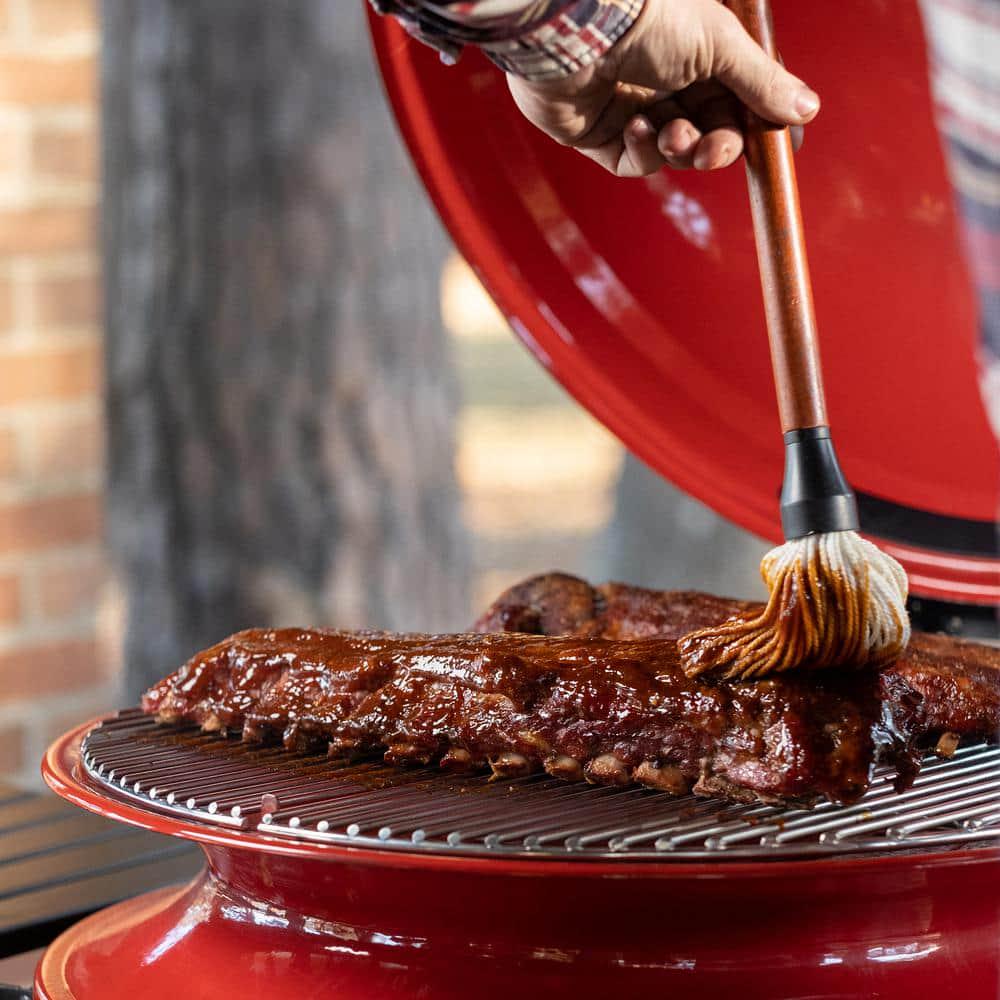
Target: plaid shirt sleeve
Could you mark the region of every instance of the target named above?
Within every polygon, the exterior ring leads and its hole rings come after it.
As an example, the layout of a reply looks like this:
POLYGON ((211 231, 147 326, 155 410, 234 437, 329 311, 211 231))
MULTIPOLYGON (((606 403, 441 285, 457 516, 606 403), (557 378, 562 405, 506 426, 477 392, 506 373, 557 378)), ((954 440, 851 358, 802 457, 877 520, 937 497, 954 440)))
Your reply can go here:
POLYGON ((439 50, 445 62, 454 62, 465 45, 472 44, 481 48, 502 70, 530 80, 553 79, 568 75, 591 64, 607 52, 637 19, 645 0, 467 0, 460 2, 413 0, 370 0, 379 13, 390 13, 399 18, 410 33, 439 50))

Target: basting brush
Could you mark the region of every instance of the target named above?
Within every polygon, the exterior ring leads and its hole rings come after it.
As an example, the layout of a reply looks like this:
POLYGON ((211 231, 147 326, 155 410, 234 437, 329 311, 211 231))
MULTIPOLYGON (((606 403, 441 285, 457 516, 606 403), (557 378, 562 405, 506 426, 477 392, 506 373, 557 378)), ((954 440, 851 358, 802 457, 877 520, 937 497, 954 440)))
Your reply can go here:
MULTIPOLYGON (((690 677, 707 671, 731 679, 752 679, 806 665, 810 668, 885 662, 897 656, 909 640, 906 574, 898 562, 858 534, 857 502, 840 468, 827 419, 815 319, 789 129, 769 125, 747 113, 745 161, 773 368, 785 448, 785 468, 780 504, 784 543, 763 558, 760 569, 771 596, 760 614, 747 614, 684 636, 679 645, 683 667, 690 677)), ((730 0, 727 4, 766 52, 776 57, 769 0, 730 0)))

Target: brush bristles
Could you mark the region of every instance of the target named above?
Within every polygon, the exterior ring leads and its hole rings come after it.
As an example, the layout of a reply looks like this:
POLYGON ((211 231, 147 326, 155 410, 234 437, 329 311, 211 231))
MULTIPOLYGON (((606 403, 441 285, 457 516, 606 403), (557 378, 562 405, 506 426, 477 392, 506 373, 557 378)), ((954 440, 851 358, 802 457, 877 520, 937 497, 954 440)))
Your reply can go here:
POLYGON ((690 677, 710 671, 728 679, 752 679, 802 666, 812 668, 883 663, 897 657, 909 641, 910 625, 906 608, 907 578, 898 562, 851 530, 806 536, 771 550, 761 562, 761 573, 770 590, 770 598, 762 613, 734 617, 723 623, 687 634, 679 643, 683 668, 690 677))

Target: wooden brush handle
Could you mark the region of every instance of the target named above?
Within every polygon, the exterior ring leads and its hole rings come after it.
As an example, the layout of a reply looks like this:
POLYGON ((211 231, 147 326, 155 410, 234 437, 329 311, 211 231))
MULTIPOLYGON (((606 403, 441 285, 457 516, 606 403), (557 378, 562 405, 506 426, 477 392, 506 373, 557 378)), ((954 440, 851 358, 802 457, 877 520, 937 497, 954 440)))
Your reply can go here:
MULTIPOLYGON (((745 159, 753 222, 782 431, 827 425, 818 342, 790 133, 789 129, 764 122, 751 112, 747 112, 745 159)), ((777 58, 769 0, 725 0, 751 36, 772 58, 777 58)))

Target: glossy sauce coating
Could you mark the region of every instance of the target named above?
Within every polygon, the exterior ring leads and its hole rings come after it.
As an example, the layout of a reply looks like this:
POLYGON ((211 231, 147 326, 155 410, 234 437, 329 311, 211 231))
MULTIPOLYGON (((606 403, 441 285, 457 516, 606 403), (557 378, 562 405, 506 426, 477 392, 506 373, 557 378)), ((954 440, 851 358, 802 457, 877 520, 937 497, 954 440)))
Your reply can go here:
POLYGON ((676 637, 704 623, 754 606, 690 592, 656 592, 614 583, 595 588, 575 578, 555 574, 525 582, 504 594, 477 624, 479 629, 560 629, 570 633, 560 637, 507 631, 439 636, 287 629, 243 631, 200 654, 148 692, 142 705, 166 721, 189 718, 210 729, 240 730, 247 740, 282 740, 291 748, 325 742, 337 754, 383 749, 390 762, 439 763, 452 771, 491 766, 498 775, 519 774, 542 768, 559 777, 617 784, 635 781, 674 793, 690 790, 745 801, 852 801, 865 792, 876 759, 896 765, 901 787, 916 773, 919 749, 949 732, 961 737, 994 737, 1000 725, 1000 651, 943 637, 915 635, 906 654, 889 667, 803 673, 756 682, 720 683, 688 678, 679 664, 676 637))
POLYGON ((623 784, 643 762, 648 784, 670 783, 736 798, 852 799, 866 787, 873 748, 872 727, 880 709, 875 676, 859 673, 837 684, 809 685, 798 679, 729 686, 691 682, 679 667, 675 640, 656 638, 629 641, 594 638, 554 638, 519 635, 398 636, 304 630, 245 631, 198 656, 147 694, 143 707, 165 719, 194 719, 208 728, 240 729, 248 739, 282 738, 290 748, 326 740, 340 753, 387 746, 391 760, 429 762, 448 755, 447 766, 478 767, 500 759, 501 766, 539 768, 566 758, 597 772, 589 776, 623 784))

